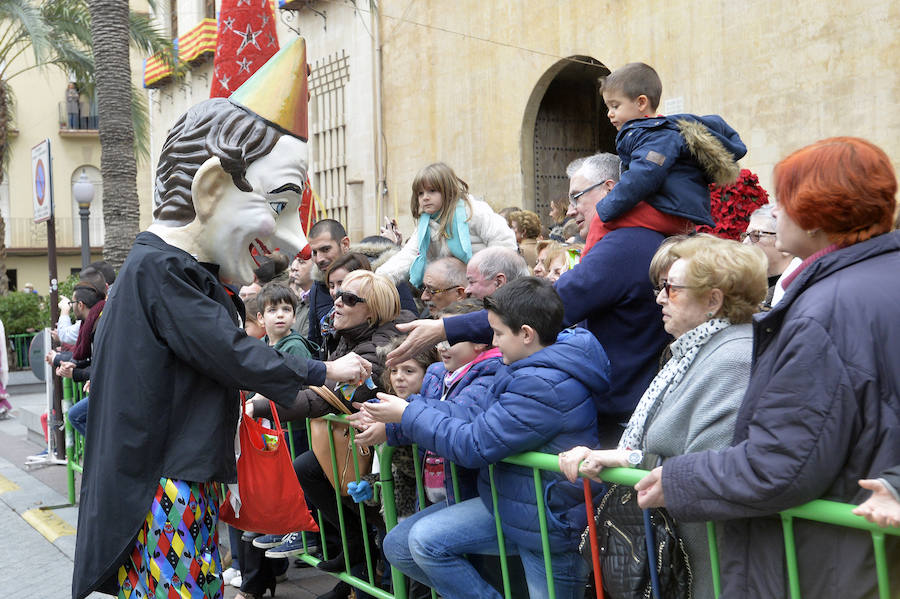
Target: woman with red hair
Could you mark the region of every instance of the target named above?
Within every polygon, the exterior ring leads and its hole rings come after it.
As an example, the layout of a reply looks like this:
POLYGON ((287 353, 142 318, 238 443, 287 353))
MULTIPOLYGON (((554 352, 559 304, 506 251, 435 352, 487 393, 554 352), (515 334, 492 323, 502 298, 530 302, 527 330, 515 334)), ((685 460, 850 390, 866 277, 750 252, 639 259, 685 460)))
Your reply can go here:
MULTIPOLYGON (((781 521, 772 514, 818 498, 859 504, 871 494, 857 484, 860 479, 877 479, 882 472, 900 463, 900 317, 900 232, 891 232, 896 204, 897 181, 890 160, 877 146, 858 138, 830 138, 800 149, 775 167, 777 248, 803 258, 802 264, 784 283, 784 300, 754 321, 754 370, 738 416, 731 448, 672 457, 637 484, 641 507, 665 506, 679 522, 718 520, 723 594, 728 597, 784 597, 789 596, 781 521)), ((878 596, 870 533, 799 520, 794 525, 802 597, 862 598, 878 596)), ((893 592, 900 590, 900 537, 887 535, 886 545, 893 592)))

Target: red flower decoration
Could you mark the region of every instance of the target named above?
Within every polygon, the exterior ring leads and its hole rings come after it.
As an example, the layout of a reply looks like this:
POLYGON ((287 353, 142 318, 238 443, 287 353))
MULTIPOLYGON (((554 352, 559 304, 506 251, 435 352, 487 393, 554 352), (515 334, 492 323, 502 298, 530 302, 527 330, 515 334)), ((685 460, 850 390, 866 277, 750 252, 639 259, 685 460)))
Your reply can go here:
POLYGON ((711 203, 711 212, 712 220, 716 223, 714 227, 704 226, 698 226, 697 231, 711 234, 726 239, 739 240, 740 234, 746 230, 751 213, 761 206, 768 203, 768 193, 759 184, 758 177, 748 169, 742 169, 738 179, 735 183, 724 186, 713 184, 709 185, 711 203))

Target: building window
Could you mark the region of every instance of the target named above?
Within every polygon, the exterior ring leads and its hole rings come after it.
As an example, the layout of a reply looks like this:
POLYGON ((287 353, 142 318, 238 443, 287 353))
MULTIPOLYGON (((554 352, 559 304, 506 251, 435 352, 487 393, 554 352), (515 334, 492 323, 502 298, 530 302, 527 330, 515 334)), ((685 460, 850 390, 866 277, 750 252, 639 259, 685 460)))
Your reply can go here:
POLYGON ((215 0, 203 0, 204 4, 203 3, 204 8, 203 17, 207 19, 215 19, 216 17, 215 0))
POLYGON ((348 57, 345 51, 315 61, 309 79, 310 103, 310 158, 309 171, 311 184, 318 197, 326 218, 338 219, 346 228, 348 204, 347 179, 345 87, 349 79, 348 57))

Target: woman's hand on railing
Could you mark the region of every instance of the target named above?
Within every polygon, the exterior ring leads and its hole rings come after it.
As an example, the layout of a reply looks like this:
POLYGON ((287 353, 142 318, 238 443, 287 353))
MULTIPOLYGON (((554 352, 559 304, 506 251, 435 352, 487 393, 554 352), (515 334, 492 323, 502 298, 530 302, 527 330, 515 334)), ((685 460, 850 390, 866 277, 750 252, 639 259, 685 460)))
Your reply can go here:
POLYGON ((643 509, 658 507, 665 507, 665 500, 662 483, 662 467, 656 467, 636 484, 635 488, 638 492, 638 504, 643 509))
POLYGON ((900 504, 882 481, 875 479, 865 479, 858 482, 861 487, 872 491, 871 497, 853 510, 854 514, 865 517, 868 521, 883 527, 900 527, 900 504))
POLYGON ((604 468, 619 467, 625 467, 630 465, 627 458, 628 452, 624 450, 592 450, 587 447, 579 446, 565 452, 560 453, 558 457, 560 469, 570 482, 575 482, 579 476, 600 480, 600 473, 604 468))
POLYGON ((577 447, 558 454, 559 467, 562 472, 570 482, 575 482, 580 475, 579 468, 581 462, 593 451, 589 448, 584 446, 577 446, 577 447))

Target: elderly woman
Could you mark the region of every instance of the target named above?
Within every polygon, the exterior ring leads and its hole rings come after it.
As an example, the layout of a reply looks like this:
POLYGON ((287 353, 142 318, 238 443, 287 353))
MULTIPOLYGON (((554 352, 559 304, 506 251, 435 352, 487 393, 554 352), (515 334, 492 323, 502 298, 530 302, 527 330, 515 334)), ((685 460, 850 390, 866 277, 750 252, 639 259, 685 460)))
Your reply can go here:
MULTIPOLYGON (((401 312, 399 295, 395 285, 386 277, 364 270, 357 270, 347 274, 335 296, 333 324, 336 343, 328 354, 337 357, 353 352, 372 362, 372 381, 380 380, 384 367, 384 356, 376 349, 387 344, 399 334, 395 324, 411 321, 415 315, 406 311, 401 312)), ((338 530, 339 522, 334 490, 312 451, 307 451, 294 460, 294 468, 306 496, 323 514, 326 520, 338 530)), ((278 408, 281 421, 299 420, 321 416, 336 411, 313 390, 305 389, 298 394, 291 408, 278 408)), ((357 508, 351 500, 345 504, 344 513, 351 567, 364 561, 364 547, 357 508)), ((267 555, 278 557, 291 555, 303 549, 298 535, 291 535, 282 545, 269 551, 267 555)), ((352 394, 352 402, 364 402, 374 397, 377 391, 361 384, 352 394)), ((319 564, 319 568, 331 571, 344 570, 343 553, 319 564)), ((269 402, 264 400, 253 400, 252 416, 259 417, 269 416, 269 402)), ((326 387, 335 388, 331 382, 326 382, 326 387)))
MULTIPOLYGON (((665 506, 678 521, 724 520, 718 541, 722 566, 723 597, 785 597, 788 589, 781 521, 770 515, 817 498, 860 504, 870 493, 857 485, 858 479, 874 479, 900 461, 900 372, 896 357, 900 351, 900 277, 900 233, 891 231, 898 186, 890 158, 876 146, 859 138, 831 138, 816 143, 790 155, 775 167, 777 249, 802 257, 802 265, 783 282, 787 292, 780 303, 755 321, 754 370, 738 415, 732 448, 672 457, 637 484, 642 507, 665 506)), ((868 533, 803 521, 794 523, 801 596, 854 598, 877 596, 872 541, 868 533)), ((895 536, 886 540, 893 593, 900 587, 900 547, 895 536)))
MULTIPOLYGON (((560 467, 573 482, 580 472, 595 477, 603 467, 630 465, 629 454, 641 449, 644 467, 652 467, 672 457, 708 449, 723 449, 729 446, 734 432, 735 418, 750 377, 752 342, 751 318, 766 293, 766 258, 757 248, 705 235, 699 235, 661 246, 651 263, 652 271, 658 273, 657 303, 662 306, 662 317, 665 328, 675 339, 671 347, 672 356, 648 387, 629 422, 616 450, 593 451, 581 446, 560 455, 560 467)), ((681 525, 679 530, 692 564, 694 598, 714 598, 710 569, 705 525, 681 525)))

